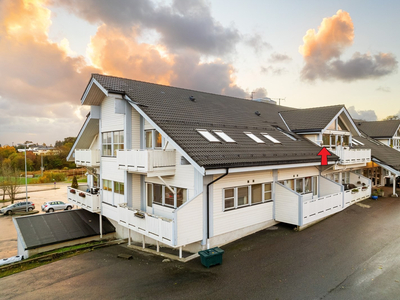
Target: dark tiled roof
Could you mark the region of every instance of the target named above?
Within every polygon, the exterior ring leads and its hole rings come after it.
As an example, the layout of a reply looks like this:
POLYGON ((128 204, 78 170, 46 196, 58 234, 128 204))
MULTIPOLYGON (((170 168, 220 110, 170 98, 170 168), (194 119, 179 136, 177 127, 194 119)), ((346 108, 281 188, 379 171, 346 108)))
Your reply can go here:
POLYGON ((390 138, 394 136, 396 132, 396 131, 400 125, 400 120, 389 120, 385 121, 369 121, 355 122, 359 129, 360 129, 364 132, 371 137, 376 138, 390 138))
MULTIPOLYGON (((243 99, 167 86, 108 76, 94 74, 93 77, 106 89, 110 92, 124 93, 133 101, 139 104, 140 108, 198 164, 206 168, 237 167, 309 162, 317 162, 321 160, 317 153, 322 149, 303 137, 295 136, 299 139, 294 141, 279 132, 274 126, 287 129, 279 115, 279 111, 287 111, 293 108, 243 99), (199 134, 196 129, 222 130, 235 140, 235 144, 223 142, 219 143, 210 143, 199 134), (247 131, 252 132, 265 141, 265 144, 258 144, 245 135, 247 131), (259 134, 265 131, 282 143, 274 144, 259 134), (190 100, 191 95, 196 101, 190 100), (257 110, 261 115, 255 115, 257 110)), ((330 156, 328 160, 336 160, 337 156, 330 156)))
MULTIPOLYGON (((100 233, 99 218, 98 214, 92 213, 83 209, 79 209, 77 210, 65 211, 56 213, 35 215, 31 216, 21 217, 15 219, 25 243, 27 250, 44 246, 92 236, 99 235, 100 233)), ((102 216, 102 220, 103 234, 115 232, 115 228, 106 217, 102 216)))
POLYGON ((339 112, 344 106, 342 105, 337 105, 333 106, 321 107, 302 109, 294 109, 287 111, 281 111, 281 114, 291 131, 295 132, 316 131, 320 131, 326 127, 329 123, 339 112))
POLYGON ((378 141, 374 140, 374 139, 363 134, 363 136, 356 137, 356 140, 361 142, 365 145, 361 146, 357 146, 353 148, 371 149, 371 157, 375 158, 384 163, 392 167, 397 170, 400 170, 400 152, 378 141))

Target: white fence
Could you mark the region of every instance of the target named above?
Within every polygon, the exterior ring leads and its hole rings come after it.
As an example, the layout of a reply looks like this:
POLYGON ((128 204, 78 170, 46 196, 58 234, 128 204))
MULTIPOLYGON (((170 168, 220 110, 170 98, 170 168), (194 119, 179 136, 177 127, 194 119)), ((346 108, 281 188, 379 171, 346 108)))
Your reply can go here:
POLYGON ((329 152, 330 151, 340 157, 340 164, 347 165, 347 164, 366 163, 371 161, 371 149, 352 149, 345 147, 344 147, 339 146, 334 149, 333 148, 329 148, 329 152))
POLYGON ((371 186, 362 186, 354 189, 349 189, 351 190, 344 191, 344 208, 345 208, 355 203, 365 199, 369 198, 371 194, 371 186))
POLYGON ((90 150, 92 149, 78 149, 76 150, 75 151, 75 164, 81 166, 100 166, 100 150, 98 149, 90 150))
POLYGON ((130 172, 135 172, 144 173, 162 171, 169 171, 170 175, 174 175, 175 173, 176 157, 175 150, 117 150, 117 162, 120 169, 126 170, 130 172))
POLYGON ((338 212, 342 210, 342 200, 343 195, 341 192, 314 199, 306 200, 302 199, 302 225, 304 225, 317 220, 338 212))
POLYGON ((68 187, 68 198, 69 202, 71 202, 82 208, 92 212, 100 212, 100 195, 98 194, 93 194, 82 191, 81 190, 68 187))
POLYGON ((165 244, 170 246, 174 246, 173 235, 174 222, 171 220, 151 215, 140 211, 136 209, 128 208, 125 203, 119 205, 117 209, 118 213, 118 224, 142 234, 152 238, 165 244))

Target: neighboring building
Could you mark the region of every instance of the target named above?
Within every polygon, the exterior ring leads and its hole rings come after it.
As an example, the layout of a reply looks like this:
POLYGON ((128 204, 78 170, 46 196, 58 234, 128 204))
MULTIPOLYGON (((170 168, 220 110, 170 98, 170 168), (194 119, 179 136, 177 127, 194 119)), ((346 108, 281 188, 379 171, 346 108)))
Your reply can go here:
POLYGON ((106 216, 113 223, 119 236, 154 244, 162 243, 171 247, 193 251, 226 243, 281 222, 303 227, 320 220, 370 196, 372 175, 365 171, 374 168, 389 168, 399 172, 400 153, 378 143, 360 132, 343 105, 308 109, 296 109, 259 101, 254 101, 102 75, 93 74, 81 100, 82 105, 90 105, 90 111, 67 159, 88 168, 88 185, 78 190, 68 187, 68 199, 85 209, 106 216), (321 145, 331 151, 327 166, 321 166, 321 145), (354 188, 348 189, 349 184, 354 184, 354 188))
POLYGON ((371 137, 381 142, 386 145, 391 147, 399 151, 400 151, 400 120, 388 120, 384 121, 358 121, 357 124, 358 128, 364 132, 371 137))

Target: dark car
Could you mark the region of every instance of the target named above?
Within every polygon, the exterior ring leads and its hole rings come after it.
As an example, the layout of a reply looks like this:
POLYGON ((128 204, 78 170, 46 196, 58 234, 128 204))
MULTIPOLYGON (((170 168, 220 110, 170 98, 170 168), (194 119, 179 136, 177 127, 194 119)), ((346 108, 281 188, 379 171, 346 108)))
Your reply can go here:
POLYGON ((7 215, 20 211, 26 211, 26 210, 28 206, 28 211, 31 211, 35 209, 35 204, 29 201, 30 202, 21 202, 12 204, 0 209, 0 213, 3 214, 7 215))

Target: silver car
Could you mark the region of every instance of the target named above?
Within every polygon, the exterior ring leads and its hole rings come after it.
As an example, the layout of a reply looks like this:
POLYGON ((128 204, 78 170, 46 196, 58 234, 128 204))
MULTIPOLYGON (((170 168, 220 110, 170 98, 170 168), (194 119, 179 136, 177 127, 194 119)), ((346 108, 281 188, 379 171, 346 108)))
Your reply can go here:
POLYGON ((33 203, 29 201, 29 202, 21 202, 12 204, 0 209, 0 213, 3 214, 8 215, 19 211, 20 212, 26 211, 27 205, 27 203, 28 203, 28 211, 31 211, 35 209, 35 207, 34 203, 33 203))
POLYGON ((41 207, 42 211, 47 212, 53 212, 57 210, 70 210, 75 206, 72 204, 67 203, 60 201, 48 201, 50 202, 45 202, 41 207))

